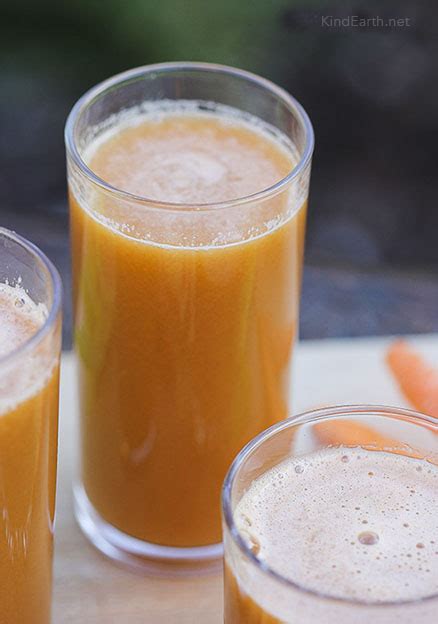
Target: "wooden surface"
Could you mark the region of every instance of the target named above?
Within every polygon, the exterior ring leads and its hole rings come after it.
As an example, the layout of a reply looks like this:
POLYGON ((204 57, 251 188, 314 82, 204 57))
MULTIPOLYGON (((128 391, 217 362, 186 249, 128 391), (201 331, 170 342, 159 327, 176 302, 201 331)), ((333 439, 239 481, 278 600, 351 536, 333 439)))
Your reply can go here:
MULTIPOLYGON (((74 362, 71 354, 64 354, 61 391, 59 476, 58 484, 53 624, 219 624, 222 620, 222 579, 220 573, 203 574, 198 578, 157 578, 135 574, 113 564, 90 546, 77 527, 73 518, 71 495, 71 482, 75 465, 76 445, 75 427, 77 408, 77 400, 74 382, 74 362)), ((297 350, 294 377, 294 413, 307 409, 329 404, 370 402, 393 405, 406 405, 385 366, 383 357, 388 339, 374 339, 333 340, 304 342, 297 350)), ((412 342, 434 363, 438 365, 438 334, 412 338, 412 342)))

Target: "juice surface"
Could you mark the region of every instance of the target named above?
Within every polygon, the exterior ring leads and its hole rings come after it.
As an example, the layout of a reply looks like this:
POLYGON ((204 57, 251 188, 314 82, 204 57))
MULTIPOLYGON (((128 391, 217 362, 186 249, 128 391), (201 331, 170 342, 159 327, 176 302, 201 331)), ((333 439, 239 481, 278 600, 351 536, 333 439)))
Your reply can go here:
MULTIPOLYGON (((0 366, 0 508, 0 624, 48 624, 50 620, 52 553, 56 471, 58 392, 58 367, 41 369, 41 361, 30 355, 20 358, 20 374, 12 367, 0 366)), ((22 289, 0 284, 0 358, 17 348, 37 331, 44 319, 43 311, 30 300, 22 289)))
MULTIPOLYGON (((275 227, 263 230, 264 222, 251 223, 247 206, 187 213, 158 208, 149 212, 122 204, 115 198, 96 196, 86 204, 71 193, 76 343, 80 364, 83 485, 93 506, 106 521, 136 538, 163 545, 196 546, 220 542, 220 489, 225 473, 237 451, 258 432, 287 415, 291 353, 297 327, 305 216, 304 206, 275 227), (218 218, 227 232, 238 224, 237 231, 246 231, 248 224, 265 232, 244 241, 237 233, 230 245, 211 240, 211 223, 218 218)), ((213 116, 168 114, 159 119, 143 119, 110 135, 99 144, 88 160, 93 171, 116 187, 157 200, 189 203, 217 202, 253 193, 277 182, 293 168, 293 156, 281 145, 255 128, 213 116)), ((283 209, 284 197, 277 197, 258 214, 270 217, 283 209)))
MULTIPOLYGON (((438 593, 438 467, 425 461, 393 453, 343 447, 323 451, 283 462, 255 481, 243 496, 235 511, 236 525, 254 554, 276 572, 302 588, 336 598, 382 603, 423 599, 438 593)), ((278 594, 260 586, 260 580, 238 568, 226 569, 226 623, 312 622, 316 621, 303 607, 303 598, 281 587, 278 594)), ((351 612, 344 622, 355 621, 351 612)), ((343 624, 344 620, 338 614, 336 622, 343 624)))

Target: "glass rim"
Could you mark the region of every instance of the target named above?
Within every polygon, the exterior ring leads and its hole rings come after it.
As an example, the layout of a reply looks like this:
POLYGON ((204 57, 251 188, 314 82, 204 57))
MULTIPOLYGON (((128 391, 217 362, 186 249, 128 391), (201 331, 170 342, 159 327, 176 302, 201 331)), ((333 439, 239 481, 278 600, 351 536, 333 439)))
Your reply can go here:
POLYGON ((247 560, 264 574, 285 587, 327 602, 355 606, 381 609, 420 604, 438 599, 438 592, 417 599, 386 601, 369 601, 332 595, 305 587, 277 572, 252 552, 241 535, 234 521, 231 497, 233 483, 242 464, 250 455, 254 451, 277 433, 297 425, 329 419, 334 417, 350 415, 357 418, 361 415, 371 415, 386 417, 395 416, 404 417, 415 424, 426 423, 438 427, 438 419, 414 410, 383 405, 363 404, 354 404, 350 405, 338 405, 309 410, 288 418, 273 425, 259 434, 244 446, 234 459, 225 478, 222 489, 222 509, 223 519, 234 543, 247 560))
POLYGON ((311 122, 305 110, 299 102, 284 89, 271 81, 251 72, 225 65, 211 63, 193 62, 168 62, 140 66, 115 75, 95 85, 81 96, 70 111, 66 122, 64 135, 67 153, 86 178, 102 190, 123 200, 143 204, 149 208, 154 208, 188 212, 215 210, 262 200, 275 195, 288 185, 306 168, 312 157, 314 146, 314 134, 311 122), (249 83, 256 84, 273 94, 285 104, 303 128, 305 135, 305 143, 303 151, 297 163, 286 176, 267 188, 245 196, 220 202, 209 202, 205 203, 169 202, 156 200, 122 190, 110 184, 93 172, 80 155, 74 136, 78 120, 83 112, 102 94, 119 86, 128 81, 134 81, 147 74, 158 72, 165 74, 184 70, 211 73, 224 74, 245 80, 249 83))
POLYGON ((35 244, 13 231, 0 226, 0 237, 8 239, 14 242, 20 246, 28 253, 44 265, 48 272, 52 286, 53 292, 53 299, 46 318, 41 326, 26 340, 13 350, 0 357, 0 366, 7 364, 27 353, 36 347, 48 334, 55 322, 60 312, 62 299, 62 282, 58 271, 54 265, 49 259, 35 244))

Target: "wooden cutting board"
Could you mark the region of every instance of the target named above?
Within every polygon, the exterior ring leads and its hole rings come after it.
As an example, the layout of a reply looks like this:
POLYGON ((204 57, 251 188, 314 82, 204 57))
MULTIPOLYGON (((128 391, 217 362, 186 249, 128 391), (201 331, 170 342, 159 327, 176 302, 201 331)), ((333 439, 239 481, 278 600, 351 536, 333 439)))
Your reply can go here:
MULTIPOLYGON (((204 573, 198 578, 165 578, 139 575, 118 567, 90 546, 76 525, 73 517, 71 484, 76 464, 77 445, 76 440, 77 397, 74 379, 74 358, 69 352, 63 355, 61 390, 59 475, 57 506, 53 624, 219 624, 222 620, 222 573, 204 573)), ((360 402, 400 405, 406 405, 384 364, 384 352, 390 338, 366 338, 303 342, 297 349, 294 371, 294 413, 322 405, 360 402)), ((438 366, 438 334, 411 337, 412 343, 433 362, 438 366)))

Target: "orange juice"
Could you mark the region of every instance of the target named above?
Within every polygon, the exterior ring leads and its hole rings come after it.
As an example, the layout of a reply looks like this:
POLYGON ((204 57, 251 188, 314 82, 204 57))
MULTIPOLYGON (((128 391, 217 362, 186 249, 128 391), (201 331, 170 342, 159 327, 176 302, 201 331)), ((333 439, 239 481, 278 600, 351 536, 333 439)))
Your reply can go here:
MULTIPOLYGON (((58 396, 58 366, 47 359, 47 354, 20 354, 19 370, 2 365, 0 372, 0 523, 0 624, 23 624, 48 623, 50 619, 52 554, 56 471, 58 396)), ((44 311, 33 303, 21 288, 0 283, 0 361, 36 333, 44 321, 44 311)))
POLYGON ((79 363, 83 487, 93 507, 105 521, 128 535, 156 544, 185 548, 220 542, 220 488, 228 466, 238 450, 258 432, 287 415, 291 356, 297 329, 306 205, 294 205, 288 194, 276 195, 268 201, 231 206, 201 206, 234 200, 268 188, 289 174, 296 161, 293 149, 252 123, 220 115, 167 111, 161 115, 133 115, 97 140, 85 160, 93 172, 111 186, 151 200, 151 209, 98 190, 85 201, 73 186, 70 193, 74 283, 75 335, 79 363), (170 207, 160 201, 185 205, 170 207))

